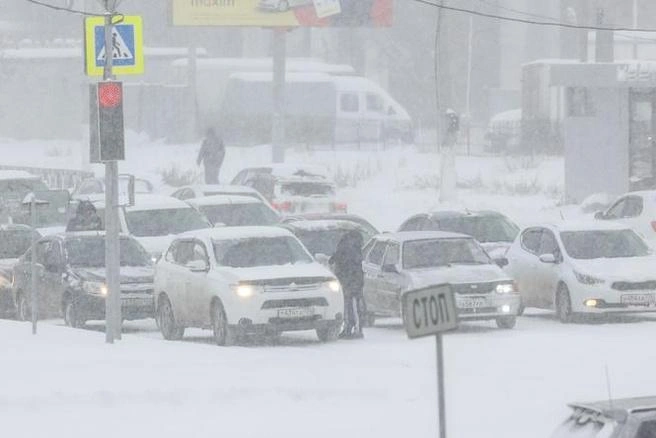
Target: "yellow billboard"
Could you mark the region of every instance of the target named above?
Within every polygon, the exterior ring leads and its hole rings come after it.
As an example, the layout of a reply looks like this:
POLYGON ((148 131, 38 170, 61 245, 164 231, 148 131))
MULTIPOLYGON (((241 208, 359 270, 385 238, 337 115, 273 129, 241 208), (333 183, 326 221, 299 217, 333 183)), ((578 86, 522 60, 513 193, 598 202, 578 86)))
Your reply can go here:
POLYGON ((177 26, 244 26, 267 27, 287 27, 310 26, 320 27, 341 26, 390 26, 392 19, 392 0, 341 0, 341 5, 339 0, 172 0, 172 25, 177 26))

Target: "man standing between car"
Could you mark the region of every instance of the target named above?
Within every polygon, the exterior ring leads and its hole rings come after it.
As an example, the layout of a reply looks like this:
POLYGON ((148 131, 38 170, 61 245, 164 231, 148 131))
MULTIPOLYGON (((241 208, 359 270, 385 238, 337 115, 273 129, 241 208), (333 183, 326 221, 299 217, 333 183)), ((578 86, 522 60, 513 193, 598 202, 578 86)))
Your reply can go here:
POLYGON ((214 129, 210 128, 207 132, 206 136, 202 143, 202 145, 197 158, 197 164, 199 167, 202 161, 204 165, 205 184, 219 184, 219 172, 225 156, 225 146, 222 138, 217 135, 214 129))
POLYGON ((339 242, 335 253, 330 260, 330 264, 334 267, 334 271, 343 288, 345 307, 345 324, 343 332, 340 334, 340 338, 363 338, 363 333, 362 326, 365 316, 365 310, 363 290, 364 282, 364 274, 362 266, 363 258, 362 250, 363 242, 362 234, 354 230, 345 234, 339 242))

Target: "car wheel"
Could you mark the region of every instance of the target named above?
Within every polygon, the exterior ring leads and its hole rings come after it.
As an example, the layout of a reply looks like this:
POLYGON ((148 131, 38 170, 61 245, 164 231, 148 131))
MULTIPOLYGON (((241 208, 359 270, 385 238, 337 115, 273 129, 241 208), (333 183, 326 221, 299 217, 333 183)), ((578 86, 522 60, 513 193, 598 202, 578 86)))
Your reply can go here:
POLYGON ((573 318, 572 306, 571 305, 571 300, 568 288, 564 285, 561 285, 558 290, 556 297, 556 314, 559 320, 563 323, 571 323, 573 318))
POLYGON ((166 340, 180 340, 184 335, 185 328, 177 324, 173 311, 172 306, 168 298, 164 297, 160 300, 157 310, 158 325, 163 336, 166 340))
POLYGON ((517 318, 514 316, 504 316, 502 317, 498 317, 496 320, 497 327, 501 329, 513 329, 516 325, 517 318))
POLYGON ((332 342, 336 341, 339 336, 339 326, 330 325, 332 326, 316 329, 317 336, 321 342, 325 343, 332 342))
POLYGON ((67 326, 73 328, 79 328, 84 325, 84 321, 80 317, 79 310, 75 304, 73 298, 68 295, 65 299, 63 307, 64 321, 67 326))
POLYGON ((217 345, 222 346, 231 346, 235 341, 235 333, 229 326, 226 314, 223 307, 218 301, 212 304, 212 327, 214 339, 217 345))
POLYGON ((31 313, 29 304, 25 296, 22 292, 19 292, 16 299, 16 318, 20 321, 31 321, 31 313))
POLYGON ((278 8, 279 12, 285 12, 289 10, 289 4, 287 0, 281 0, 279 3, 278 8))

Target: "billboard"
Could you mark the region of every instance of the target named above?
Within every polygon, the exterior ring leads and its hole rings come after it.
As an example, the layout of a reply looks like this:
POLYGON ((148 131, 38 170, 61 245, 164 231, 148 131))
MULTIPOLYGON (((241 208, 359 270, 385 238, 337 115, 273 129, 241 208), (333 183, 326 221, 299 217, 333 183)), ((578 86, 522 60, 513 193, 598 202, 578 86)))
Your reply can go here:
POLYGON ((393 0, 172 0, 172 25, 177 26, 241 26, 274 27, 380 27, 392 25, 393 0))

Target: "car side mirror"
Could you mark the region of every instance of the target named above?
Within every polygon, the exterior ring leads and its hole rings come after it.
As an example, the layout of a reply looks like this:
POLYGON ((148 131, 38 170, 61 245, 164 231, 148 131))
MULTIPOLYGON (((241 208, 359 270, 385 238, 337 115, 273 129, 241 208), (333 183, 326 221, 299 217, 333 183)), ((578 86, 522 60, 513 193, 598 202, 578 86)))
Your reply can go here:
POLYGON ((599 211, 594 214, 594 218, 598 220, 602 220, 606 219, 606 216, 604 212, 603 211, 599 211))
POLYGON ((209 271, 209 267, 208 263, 202 260, 193 260, 188 262, 185 266, 192 272, 199 273, 203 272, 207 272, 209 271))
POLYGON ((543 263, 550 264, 555 264, 557 263, 557 259, 555 255, 553 254, 543 254, 539 256, 539 260, 543 263))
POLYGON ((399 273, 398 269, 397 269, 396 265, 392 264, 382 265, 382 272, 387 273, 399 273))
POLYGON ((508 265, 509 264, 509 260, 505 257, 499 257, 494 259, 494 263, 501 268, 502 268, 508 265))

